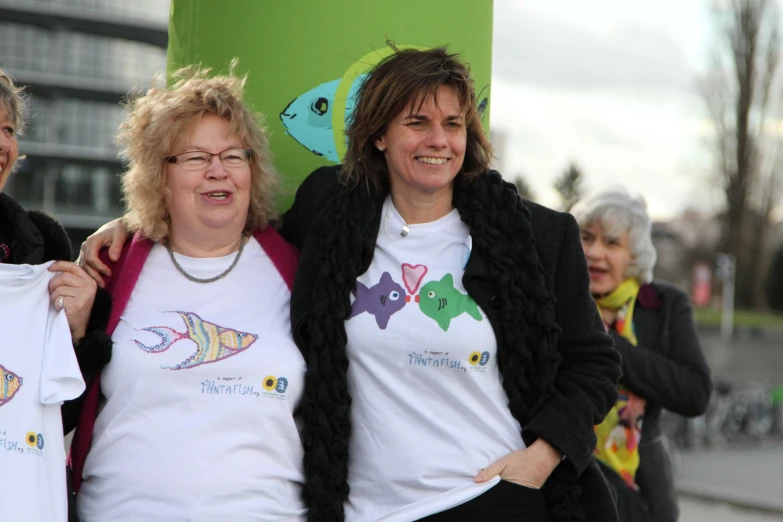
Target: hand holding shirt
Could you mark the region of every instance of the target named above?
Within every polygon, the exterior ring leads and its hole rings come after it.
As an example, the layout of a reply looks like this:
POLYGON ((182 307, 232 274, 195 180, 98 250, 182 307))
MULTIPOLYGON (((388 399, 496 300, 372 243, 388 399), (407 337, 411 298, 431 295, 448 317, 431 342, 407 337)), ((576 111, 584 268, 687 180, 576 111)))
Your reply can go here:
POLYGON ((64 311, 56 311, 50 300, 48 285, 53 275, 48 269, 52 262, 42 265, 0 265, 0 325, 3 335, 0 345, 0 370, 3 380, 0 390, 0 469, 14 480, 5 480, 0 491, 0 503, 4 517, 10 520, 64 522, 67 518, 67 499, 65 473, 65 455, 60 408, 61 402, 78 397, 85 390, 74 352, 68 323, 64 311))

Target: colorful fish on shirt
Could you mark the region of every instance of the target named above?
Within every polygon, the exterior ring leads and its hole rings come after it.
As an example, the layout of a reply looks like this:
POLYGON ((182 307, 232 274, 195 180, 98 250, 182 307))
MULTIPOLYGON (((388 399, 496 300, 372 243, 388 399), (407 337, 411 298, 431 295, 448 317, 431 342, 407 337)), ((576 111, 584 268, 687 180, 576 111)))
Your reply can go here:
POLYGON ((406 294, 404 288, 394 281, 388 272, 383 272, 379 283, 369 288, 357 280, 354 292, 355 300, 352 305, 352 313, 350 317, 354 317, 362 313, 366 312, 374 316, 380 329, 386 329, 391 316, 403 308, 406 303, 406 294))
POLYGON ((148 353, 162 353, 179 340, 191 340, 198 346, 197 351, 183 362, 172 367, 161 366, 162 368, 175 370, 192 368, 201 365, 215 362, 237 354, 245 350, 257 340, 258 336, 250 333, 242 332, 220 326, 202 319, 196 313, 182 312, 177 312, 185 323, 188 331, 180 333, 166 326, 157 326, 144 328, 140 331, 147 331, 158 335, 162 342, 154 346, 148 346, 135 339, 134 341, 138 347, 148 353))
POLYGON ((19 390, 21 387, 23 382, 22 378, 0 365, 0 378, 3 380, 0 383, 0 406, 2 406, 11 400, 19 390))
POLYGON ((447 331, 450 325, 451 320, 465 312, 479 322, 483 318, 476 303, 469 295, 460 293, 454 286, 452 274, 447 274, 439 281, 430 281, 422 287, 418 297, 421 311, 427 316, 436 321, 443 331, 447 331))

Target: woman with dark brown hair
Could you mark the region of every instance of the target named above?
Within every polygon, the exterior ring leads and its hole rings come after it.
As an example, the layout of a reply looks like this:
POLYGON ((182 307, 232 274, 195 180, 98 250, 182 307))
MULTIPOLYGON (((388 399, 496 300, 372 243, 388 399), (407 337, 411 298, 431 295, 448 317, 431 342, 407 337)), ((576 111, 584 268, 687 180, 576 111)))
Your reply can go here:
MULTIPOLYGON (((488 167, 492 152, 481 126, 469 72, 458 56, 442 49, 397 51, 374 68, 362 85, 348 130, 349 145, 344 165, 317 169, 299 187, 293 207, 283 217, 281 234, 302 251, 291 303, 292 330, 308 367, 300 413, 303 424, 305 498, 311 521, 506 521, 613 521, 617 516, 609 489, 593 458, 593 425, 600 422, 616 400, 619 360, 588 290, 589 279, 574 218, 520 199, 514 188, 488 167)), ((90 241, 87 253, 97 244, 116 242, 123 235, 113 229, 90 241)))

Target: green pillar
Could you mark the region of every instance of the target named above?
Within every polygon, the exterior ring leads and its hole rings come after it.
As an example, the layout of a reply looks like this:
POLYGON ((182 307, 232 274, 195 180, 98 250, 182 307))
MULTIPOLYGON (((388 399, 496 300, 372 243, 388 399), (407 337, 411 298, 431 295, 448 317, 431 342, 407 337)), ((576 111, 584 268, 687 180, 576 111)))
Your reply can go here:
POLYGON ((351 98, 366 71, 391 51, 386 45, 387 38, 399 47, 410 46, 424 48, 444 45, 470 63, 486 131, 489 127, 489 100, 491 68, 492 22, 492 0, 172 0, 169 30, 168 73, 182 66, 198 63, 211 67, 215 72, 226 73, 232 58, 239 57, 239 72, 248 74, 247 95, 250 106, 265 115, 276 166, 285 179, 285 193, 280 208, 288 208, 300 181, 318 167, 340 162, 345 150, 344 133, 346 112, 352 109, 351 98))

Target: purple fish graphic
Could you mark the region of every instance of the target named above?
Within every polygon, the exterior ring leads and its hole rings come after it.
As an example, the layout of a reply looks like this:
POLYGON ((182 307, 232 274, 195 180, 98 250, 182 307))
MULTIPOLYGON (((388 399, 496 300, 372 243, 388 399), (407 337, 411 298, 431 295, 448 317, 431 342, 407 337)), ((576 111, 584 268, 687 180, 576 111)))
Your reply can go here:
POLYGON ((203 364, 212 363, 242 352, 255 342, 258 336, 250 333, 242 332, 220 326, 201 319, 196 313, 182 312, 177 312, 183 320, 187 328, 186 332, 178 332, 169 327, 161 326, 147 327, 140 330, 150 332, 159 336, 162 340, 158 345, 148 346, 135 339, 134 341, 138 347, 149 353, 160 353, 165 351, 172 345, 180 340, 192 340, 198 347, 196 352, 183 362, 172 367, 163 367, 161 368, 175 370, 191 368, 203 364))
POLYGON ((366 312, 374 316, 380 329, 386 329, 391 316, 403 308, 406 303, 406 292, 399 284, 394 281, 388 272, 383 272, 379 283, 369 288, 360 282, 356 281, 356 287, 354 291, 355 299, 352 305, 352 318, 360 314, 366 312))

